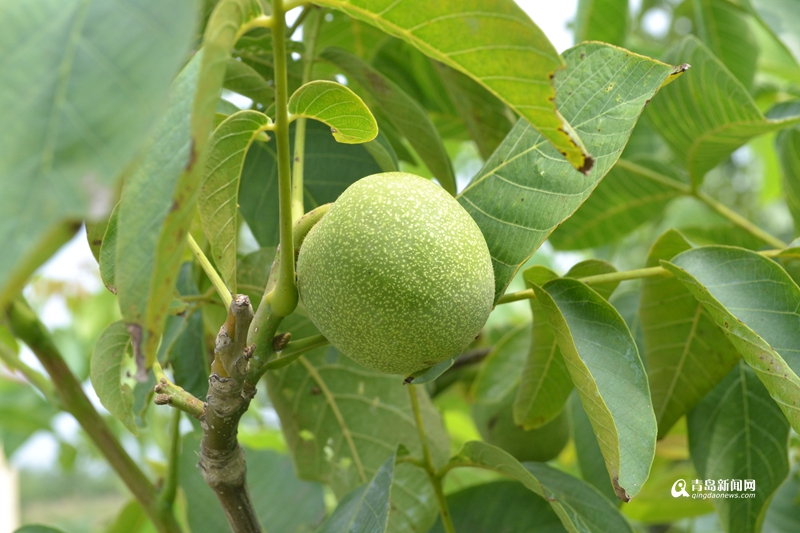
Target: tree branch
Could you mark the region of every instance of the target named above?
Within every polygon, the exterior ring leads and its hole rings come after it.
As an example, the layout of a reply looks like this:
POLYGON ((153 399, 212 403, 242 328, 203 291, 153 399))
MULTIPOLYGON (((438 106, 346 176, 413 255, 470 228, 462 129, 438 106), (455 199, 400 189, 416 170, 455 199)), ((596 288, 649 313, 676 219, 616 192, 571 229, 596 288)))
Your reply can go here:
POLYGON ((38 319, 21 296, 9 306, 6 312, 11 331, 29 346, 47 372, 64 409, 73 416, 135 497, 160 533, 180 533, 181 529, 171 511, 165 512, 160 508, 155 487, 126 452, 86 396, 80 384, 65 362, 44 325, 38 319))
POLYGON ((205 419, 201 421, 203 433, 199 466, 206 482, 215 493, 221 504, 234 533, 261 533, 261 528, 252 505, 247 488, 245 455, 237 439, 238 424, 255 394, 255 387, 245 386, 245 381, 253 351, 247 344, 248 331, 253 318, 253 312, 248 296, 238 294, 229 307, 228 318, 218 334, 215 345, 215 368, 223 368, 226 377, 215 371, 210 377, 205 414, 205 419))
POLYGON ((205 406, 203 402, 181 387, 175 384, 169 380, 158 362, 154 362, 153 369, 157 382, 154 390, 156 394, 153 402, 158 405, 170 405, 181 411, 185 412, 196 419, 201 420, 204 414, 205 406))

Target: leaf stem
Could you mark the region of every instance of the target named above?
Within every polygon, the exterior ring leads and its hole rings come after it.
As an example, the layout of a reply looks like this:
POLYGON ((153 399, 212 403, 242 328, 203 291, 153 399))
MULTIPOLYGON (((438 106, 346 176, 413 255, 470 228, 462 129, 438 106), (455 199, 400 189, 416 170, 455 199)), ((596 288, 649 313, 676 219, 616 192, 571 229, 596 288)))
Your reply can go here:
MULTIPOLYGON (((300 219, 304 213, 304 187, 303 183, 304 169, 304 156, 307 118, 300 117, 296 119, 295 132, 294 159, 292 185, 292 218, 294 222, 300 219)), ((303 57, 304 65, 302 80, 303 85, 311 80, 312 69, 315 59, 315 50, 322 14, 321 10, 314 19, 309 35, 308 43, 303 57)))
POLYGON ((732 223, 771 246, 778 248, 786 248, 786 243, 760 228, 750 221, 707 194, 693 188, 689 185, 636 163, 623 159, 619 159, 615 166, 629 170, 651 180, 671 187, 685 195, 694 197, 712 209, 732 223))
POLYGON ((728 220, 764 242, 776 248, 785 248, 787 243, 765 231, 744 217, 707 194, 700 191, 695 191, 693 196, 702 202, 728 220))
POLYGON ((165 476, 164 483, 159 496, 159 499, 163 507, 171 509, 174 503, 177 492, 179 470, 180 448, 180 425, 181 411, 176 409, 173 413, 170 428, 170 446, 168 456, 167 471, 165 476))
MULTIPOLYGON (((650 267, 590 276, 574 278, 588 285, 622 281, 654 277, 671 277, 672 273, 662 267, 650 267)), ((532 288, 505 294, 497 300, 496 305, 500 305, 523 300, 536 298, 535 293, 532 288)), ((782 249, 774 249, 756 252, 760 255, 770 258, 780 255, 782 249)))
POLYGON ((314 6, 305 5, 300 14, 291 27, 288 28, 287 33, 287 39, 291 39, 294 34, 298 28, 302 25, 305 19, 309 14, 314 6))
POLYGON ((189 232, 187 239, 189 246, 206 274, 209 278, 226 307, 230 306, 232 299, 230 291, 209 260, 205 255, 192 235, 189 232))
POLYGON ((424 461, 423 467, 427 473, 434 490, 436 496, 443 525, 446 533, 455 533, 450 513, 442 487, 442 477, 437 471, 432 458, 428 441, 425 430, 416 389, 418 385, 408 385, 409 395, 422 448, 424 461))
POLYGON ((100 452, 119 476, 140 504, 158 531, 162 533, 180 533, 181 529, 171 511, 165 512, 159 507, 155 487, 123 448, 104 420, 95 409, 55 345, 50 334, 21 296, 6 309, 6 314, 11 331, 31 349, 47 372, 64 409, 74 417, 100 452))
POLYGON ((32 368, 19 359, 18 355, 14 353, 11 349, 0 343, 0 359, 12 370, 20 372, 30 384, 40 391, 47 401, 54 406, 61 407, 61 402, 56 394, 52 383, 48 378, 32 368))
POLYGON ((289 143, 288 92, 285 38, 286 31, 284 0, 272 0, 273 12, 272 38, 273 46, 275 100, 276 114, 274 132, 276 137, 279 187, 280 269, 276 286, 270 302, 274 314, 285 317, 292 313, 297 306, 298 298, 295 280, 295 268, 293 238, 291 157, 289 143))

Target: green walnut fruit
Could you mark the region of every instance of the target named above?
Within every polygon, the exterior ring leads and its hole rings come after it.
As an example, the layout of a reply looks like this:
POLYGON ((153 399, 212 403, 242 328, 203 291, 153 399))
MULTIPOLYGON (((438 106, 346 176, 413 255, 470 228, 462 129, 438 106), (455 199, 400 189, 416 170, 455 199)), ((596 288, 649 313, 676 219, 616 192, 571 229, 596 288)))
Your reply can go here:
POLYGON ((555 418, 543 426, 534 430, 526 431, 514 424, 512 408, 516 394, 516 389, 498 403, 485 405, 481 404, 474 405, 472 409, 475 422, 479 432, 485 441, 505 450, 521 462, 530 461, 543 462, 556 458, 566 445, 570 435, 569 424, 565 409, 555 418))
POLYGON ((311 320, 325 337, 343 353, 364 366, 388 373, 409 375, 458 354, 478 335, 493 308, 494 278, 490 255, 481 230, 456 200, 431 181, 408 173, 392 172, 369 176, 354 183, 339 197, 322 220, 313 227, 302 244, 297 262, 297 281, 300 298, 311 320))

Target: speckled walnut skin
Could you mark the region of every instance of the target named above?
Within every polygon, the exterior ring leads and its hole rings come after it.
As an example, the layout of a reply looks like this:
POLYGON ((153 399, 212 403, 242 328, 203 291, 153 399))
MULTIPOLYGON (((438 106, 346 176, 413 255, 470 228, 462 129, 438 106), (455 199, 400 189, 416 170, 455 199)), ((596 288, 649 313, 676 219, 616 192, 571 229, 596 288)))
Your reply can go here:
POLYGON ((389 373, 406 375, 456 355, 474 339, 485 323, 493 306, 494 278, 490 255, 482 233, 470 216, 447 192, 429 180, 406 173, 394 172, 368 176, 351 185, 337 200, 326 215, 309 233, 300 250, 297 267, 299 295, 313 322, 336 348, 364 366, 389 373))

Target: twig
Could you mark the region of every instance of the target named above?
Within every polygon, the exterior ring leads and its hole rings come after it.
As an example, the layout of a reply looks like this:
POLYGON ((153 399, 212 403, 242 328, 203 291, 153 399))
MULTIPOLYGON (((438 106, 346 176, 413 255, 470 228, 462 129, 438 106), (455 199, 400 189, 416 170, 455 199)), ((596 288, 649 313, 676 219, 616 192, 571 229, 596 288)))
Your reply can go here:
POLYGON ((181 530, 172 512, 163 512, 158 503, 155 487, 126 452, 84 393, 80 384, 64 361, 47 330, 21 296, 10 305, 6 312, 11 330, 15 335, 29 346, 49 375, 58 396, 65 410, 75 417, 82 428, 138 501, 159 532, 166 533, 180 533, 181 530))
POLYGON ((181 387, 175 384, 169 380, 158 362, 154 362, 153 369, 157 382, 154 389, 156 395, 153 402, 159 405, 170 405, 181 411, 185 412, 194 418, 200 420, 204 416, 205 407, 203 402, 181 387))
POLYGON ((171 509, 174 504, 177 492, 179 473, 180 451, 180 423, 181 411, 176 409, 173 413, 170 429, 170 446, 167 465, 167 471, 164 480, 163 486, 159 495, 159 499, 162 506, 166 508, 171 509))

